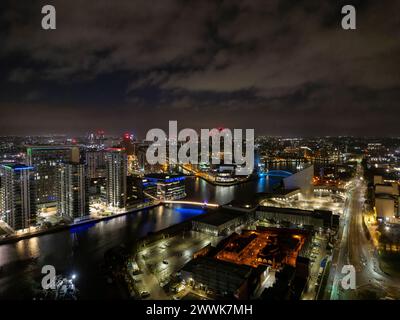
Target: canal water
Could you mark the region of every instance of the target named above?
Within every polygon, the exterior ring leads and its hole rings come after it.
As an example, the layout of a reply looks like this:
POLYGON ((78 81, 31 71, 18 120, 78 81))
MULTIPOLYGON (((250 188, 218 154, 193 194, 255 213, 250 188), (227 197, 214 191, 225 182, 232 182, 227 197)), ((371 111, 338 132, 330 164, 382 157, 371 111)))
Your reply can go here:
MULTIPOLYGON (((0 245, 0 299, 27 299, 32 298, 32 288, 40 284, 42 265, 53 265, 58 273, 66 275, 77 274, 76 284, 80 291, 79 297, 84 299, 113 298, 118 299, 117 292, 106 282, 100 267, 103 261, 104 253, 112 247, 123 244, 130 247, 137 239, 148 234, 181 222, 199 214, 203 213, 201 208, 195 209, 176 205, 172 207, 159 206, 154 208, 121 216, 113 219, 74 228, 56 233, 44 235, 20 241, 12 244, 0 245)), ((246 183, 229 187, 214 186, 199 178, 191 177, 186 179, 187 200, 206 201, 213 203, 223 204, 235 199, 244 200, 252 197, 254 193, 270 191, 272 185, 280 182, 275 178, 266 177, 246 183)))

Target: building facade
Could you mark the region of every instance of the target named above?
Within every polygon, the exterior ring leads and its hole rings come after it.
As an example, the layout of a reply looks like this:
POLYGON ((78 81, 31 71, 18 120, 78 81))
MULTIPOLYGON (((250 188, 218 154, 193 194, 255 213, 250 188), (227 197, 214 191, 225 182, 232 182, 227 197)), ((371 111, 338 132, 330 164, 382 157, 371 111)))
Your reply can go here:
POLYGON ((28 166, 33 166, 35 169, 36 197, 37 206, 38 205, 46 207, 56 205, 57 201, 57 197, 58 183, 57 179, 59 166, 65 162, 79 162, 80 153, 78 147, 74 146, 33 146, 27 148, 27 162, 28 166))
POLYGON ((106 201, 108 206, 118 208, 126 208, 127 192, 127 175, 128 173, 127 156, 123 149, 116 148, 112 148, 107 150, 106 157, 106 201))
POLYGON ((13 165, 4 165, 0 167, 1 178, 0 197, 0 213, 1 219, 7 223, 12 229, 17 230, 26 229, 30 227, 35 226, 36 222, 35 186, 33 167, 20 164, 15 164, 13 165))
POLYGON ((144 198, 143 188, 142 183, 142 178, 130 175, 131 176, 127 176, 127 190, 126 205, 128 208, 138 204, 139 203, 143 202, 144 198))
POLYGON ((65 163, 60 166, 59 171, 59 177, 58 179, 59 183, 57 207, 57 213, 64 218, 68 220, 74 221, 83 219, 89 216, 90 212, 89 205, 88 179, 85 165, 81 163, 65 163))
POLYGON ((106 153, 103 151, 87 151, 85 154, 86 163, 87 165, 88 177, 91 179, 104 178, 106 175, 106 153))
POLYGON ((312 198, 313 194, 313 186, 312 184, 314 172, 314 167, 315 166, 311 165, 283 179, 283 184, 285 189, 299 189, 302 196, 306 199, 312 198))
POLYGON ((182 175, 158 174, 148 174, 143 181, 143 185, 145 189, 145 191, 160 200, 176 200, 181 199, 186 197, 185 186, 185 177, 182 175))

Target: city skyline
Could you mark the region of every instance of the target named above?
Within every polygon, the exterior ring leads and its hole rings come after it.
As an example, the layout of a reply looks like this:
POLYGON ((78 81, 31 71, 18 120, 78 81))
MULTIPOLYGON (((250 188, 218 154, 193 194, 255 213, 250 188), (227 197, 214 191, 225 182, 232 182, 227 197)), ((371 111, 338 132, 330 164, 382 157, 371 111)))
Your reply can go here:
POLYGON ((309 310, 295 313, 320 316, 313 307, 323 300, 400 300, 400 106, 400 32, 400 1, 346 0, 329 1, 311 0, 95 0, 22 1, 4 0, 0 4, 0 282, 0 301, 121 300, 132 302, 135 315, 144 317, 201 315, 250 316, 275 308, 282 315, 288 313, 274 302, 315 301, 309 310))
POLYGON ((361 135, 396 135, 400 133, 396 121, 400 114, 397 104, 400 98, 399 59, 400 44, 397 38, 397 17, 386 13, 400 10, 397 2, 351 1, 357 10, 357 30, 343 30, 340 26, 342 1, 322 4, 318 1, 301 1, 294 4, 287 1, 228 1, 183 2, 171 0, 149 4, 145 1, 121 1, 118 6, 101 2, 52 1, 57 13, 57 30, 41 30, 41 1, 24 4, 8 1, 3 2, 7 9, 0 16, 3 40, 1 53, 0 134, 20 135, 54 133, 81 134, 101 128, 112 134, 136 129, 135 134, 143 137, 149 128, 166 128, 168 120, 178 120, 183 126, 196 129, 217 127, 238 128, 254 128, 259 135, 361 135))

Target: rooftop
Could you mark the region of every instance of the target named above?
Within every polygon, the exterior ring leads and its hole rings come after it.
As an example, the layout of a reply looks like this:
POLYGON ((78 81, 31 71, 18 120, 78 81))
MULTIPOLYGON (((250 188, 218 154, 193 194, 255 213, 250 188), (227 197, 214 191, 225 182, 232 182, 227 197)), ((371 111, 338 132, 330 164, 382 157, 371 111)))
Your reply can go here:
POLYGON ((184 266, 182 270, 189 272, 195 272, 203 268, 217 273, 228 274, 234 275, 236 279, 237 278, 244 280, 249 276, 252 271, 252 267, 233 263, 209 257, 200 257, 190 261, 184 266))
POLYGON ((194 218, 193 221, 197 221, 203 223, 215 226, 218 226, 223 224, 231 220, 244 215, 245 213, 238 211, 231 210, 224 208, 220 208, 216 209, 208 209, 208 213, 204 215, 200 216, 194 218))
POLYGON ((287 214, 300 215, 304 216, 321 217, 319 218, 330 217, 332 214, 332 212, 328 210, 312 210, 314 211, 294 208, 276 207, 266 206, 262 206, 260 205, 257 210, 262 211, 273 212, 287 214))

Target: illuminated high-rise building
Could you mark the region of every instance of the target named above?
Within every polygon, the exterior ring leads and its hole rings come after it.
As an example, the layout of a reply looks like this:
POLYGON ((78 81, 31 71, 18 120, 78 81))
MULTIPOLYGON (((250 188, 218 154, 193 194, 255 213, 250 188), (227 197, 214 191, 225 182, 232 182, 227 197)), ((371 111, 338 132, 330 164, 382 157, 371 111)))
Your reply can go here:
POLYGON ((80 220, 90 215, 89 202, 89 193, 88 189, 89 183, 86 173, 86 168, 84 163, 72 163, 65 163, 60 165, 59 172, 59 183, 57 207, 58 214, 67 220, 74 221, 80 220))
POLYGON ((59 167, 62 163, 75 162, 79 162, 80 154, 78 146, 33 146, 27 148, 27 165, 35 167, 36 194, 37 200, 36 198, 37 205, 46 207, 55 206, 57 202, 58 179, 58 171, 59 167))
POLYGON ((15 230, 26 229, 36 224, 35 184, 33 168, 22 164, 15 164, 11 165, 1 165, 0 170, 1 183, 0 192, 0 218, 8 224, 8 226, 15 230))
POLYGON ((101 150, 102 151, 87 151, 85 155, 88 173, 88 177, 91 179, 104 178, 106 175, 106 154, 105 152, 101 150))
POLYGON ((127 177, 128 171, 127 156, 123 149, 119 148, 111 148, 107 149, 106 158, 106 197, 107 205, 113 207, 122 208, 126 208, 127 190, 127 177))

